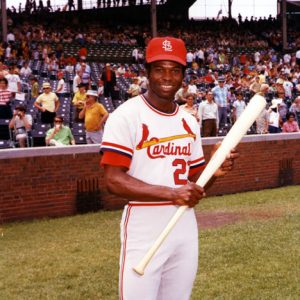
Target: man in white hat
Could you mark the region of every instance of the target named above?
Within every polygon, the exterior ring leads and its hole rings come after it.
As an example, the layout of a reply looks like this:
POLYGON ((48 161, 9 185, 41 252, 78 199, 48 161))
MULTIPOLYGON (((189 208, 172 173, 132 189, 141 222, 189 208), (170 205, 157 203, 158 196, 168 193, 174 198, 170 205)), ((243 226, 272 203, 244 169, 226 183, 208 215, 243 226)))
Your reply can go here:
POLYGON ((86 94, 86 101, 82 110, 80 111, 79 116, 80 119, 84 119, 86 132, 86 140, 88 144, 99 144, 102 142, 103 130, 103 126, 109 115, 103 105, 97 102, 98 96, 97 91, 92 90, 88 90, 86 94))
POLYGON ((59 100, 57 96, 54 92, 51 92, 51 86, 49 82, 44 82, 42 88, 43 86, 43 93, 37 97, 36 102, 35 100, 34 105, 40 112, 41 110, 41 119, 42 123, 48 123, 52 124, 55 117, 60 104, 59 100))
POLYGON ((269 133, 280 133, 281 131, 280 124, 282 121, 279 112, 279 106, 282 102, 282 99, 274 99, 273 98, 272 103, 269 109, 269 125, 268 129, 269 133))

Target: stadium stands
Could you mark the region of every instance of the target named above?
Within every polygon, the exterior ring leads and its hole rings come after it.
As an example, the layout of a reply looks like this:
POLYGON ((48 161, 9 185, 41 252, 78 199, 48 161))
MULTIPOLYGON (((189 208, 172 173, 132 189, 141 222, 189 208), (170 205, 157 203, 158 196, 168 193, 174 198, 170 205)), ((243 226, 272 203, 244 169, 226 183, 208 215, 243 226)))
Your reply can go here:
MULTIPOLYGON (((128 24, 122 27, 111 22, 104 23, 92 21, 83 29, 80 23, 75 25, 71 23, 65 26, 66 20, 48 26, 47 20, 38 24, 18 21, 14 19, 15 25, 11 30, 15 36, 15 43, 2 44, 3 53, 2 60, 6 65, 15 65, 20 69, 27 60, 33 76, 37 77, 40 90, 43 82, 50 82, 53 92, 56 88, 58 83, 57 75, 59 68, 63 71, 66 88, 60 99, 61 104, 58 113, 62 115, 66 124, 71 128, 77 143, 85 144, 85 131, 82 123, 77 122, 74 118, 74 107, 71 102, 73 94, 72 88, 73 80, 76 74, 74 69, 66 71, 66 66, 70 61, 73 66, 78 60, 83 47, 86 52, 85 60, 91 71, 91 88, 96 89, 106 62, 109 62, 116 71, 122 63, 128 74, 117 75, 117 82, 116 99, 100 97, 99 100, 110 113, 128 98, 127 92, 133 77, 138 76, 140 72, 145 70, 142 57, 139 62, 133 60, 132 51, 137 48, 142 55, 150 36, 149 27, 142 24, 128 24), (56 61, 55 67, 51 69, 49 65, 51 60, 56 61), (11 55, 6 57, 6 51, 10 46, 11 55), (26 54, 27 45, 31 54, 26 54)), ((219 75, 225 75, 228 87, 237 90, 242 91, 244 100, 248 101, 252 94, 249 87, 252 80, 264 70, 266 81, 272 88, 266 95, 269 104, 276 95, 276 83, 278 79, 287 80, 287 76, 293 85, 292 96, 285 98, 288 107, 300 92, 299 83, 299 67, 295 62, 295 52, 300 44, 298 31, 291 32, 289 42, 291 57, 290 62, 285 62, 284 54, 276 47, 280 39, 279 22, 272 18, 267 19, 231 20, 225 18, 220 21, 212 20, 183 22, 182 24, 173 23, 172 25, 166 22, 159 25, 159 35, 173 35, 184 39, 188 48, 194 55, 194 61, 197 65, 187 69, 185 80, 187 82, 196 77, 197 95, 197 104, 203 100, 200 95, 213 87, 219 75), (205 56, 203 62, 196 56, 199 49, 203 50, 205 56), (213 81, 209 83, 206 79, 210 72, 213 76, 213 81), (242 55, 246 56, 247 64, 242 63, 240 59, 242 55), (253 57, 259 52, 259 62, 253 57)), ((33 121, 32 134, 33 146, 41 146, 45 144, 44 137, 49 125, 41 123, 40 114, 33 105, 34 101, 31 96, 31 88, 30 77, 21 76, 23 99, 14 99, 11 104, 13 109, 20 101, 27 106, 27 111, 32 115, 33 121)), ((0 148, 11 147, 8 125, 9 120, 3 118, 0 122, 0 148)), ((219 135, 225 135, 230 128, 231 122, 230 109, 228 115, 228 121, 225 127, 220 129, 219 135)), ((0 76, 4 76, 5 71, 0 65, 0 76)), ((232 93, 231 105, 234 99, 234 91, 232 93)), ((249 133, 254 133, 256 128, 252 128, 249 133)))

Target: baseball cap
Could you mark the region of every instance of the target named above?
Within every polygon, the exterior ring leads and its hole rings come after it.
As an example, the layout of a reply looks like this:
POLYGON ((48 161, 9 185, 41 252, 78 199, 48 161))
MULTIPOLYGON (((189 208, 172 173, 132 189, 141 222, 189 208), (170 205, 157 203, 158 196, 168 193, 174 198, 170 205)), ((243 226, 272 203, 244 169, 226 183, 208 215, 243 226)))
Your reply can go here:
POLYGON ((43 90, 45 88, 51 88, 51 86, 49 82, 44 82, 42 86, 43 90))
POLYGON ((97 91, 93 90, 88 90, 86 94, 87 96, 91 96, 98 97, 97 91))
POLYGON ((271 103, 273 104, 269 107, 272 108, 278 108, 276 107, 282 103, 282 99, 273 99, 271 103))
POLYGON ((171 37, 158 37, 151 39, 146 49, 146 62, 149 63, 162 60, 167 60, 177 62, 182 65, 186 66, 186 57, 187 51, 183 40, 171 37))

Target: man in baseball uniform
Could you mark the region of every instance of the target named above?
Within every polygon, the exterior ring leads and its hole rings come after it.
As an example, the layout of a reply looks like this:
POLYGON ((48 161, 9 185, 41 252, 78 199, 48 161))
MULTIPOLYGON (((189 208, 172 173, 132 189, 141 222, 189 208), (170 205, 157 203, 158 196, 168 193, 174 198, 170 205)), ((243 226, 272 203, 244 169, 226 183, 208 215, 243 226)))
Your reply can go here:
MULTIPOLYGON (((200 175, 205 163, 202 150, 199 125, 194 117, 180 109, 174 101, 174 97, 182 82, 186 64, 186 49, 183 40, 170 37, 160 37, 151 39, 146 50, 146 67, 149 83, 147 92, 130 99, 112 113, 106 124, 101 150, 103 154, 101 163, 104 167, 106 183, 110 192, 128 199, 128 204, 125 206, 121 223, 121 246, 119 284, 120 299, 129 300, 186 300, 190 297, 197 270, 198 256, 198 233, 197 224, 193 208, 204 195, 204 189, 194 183, 200 175), (190 206, 153 258, 144 275, 140 276, 131 269, 138 263, 159 235, 180 205, 190 206)), ((234 150, 215 175, 222 175, 232 169, 233 161, 238 155, 234 150)))

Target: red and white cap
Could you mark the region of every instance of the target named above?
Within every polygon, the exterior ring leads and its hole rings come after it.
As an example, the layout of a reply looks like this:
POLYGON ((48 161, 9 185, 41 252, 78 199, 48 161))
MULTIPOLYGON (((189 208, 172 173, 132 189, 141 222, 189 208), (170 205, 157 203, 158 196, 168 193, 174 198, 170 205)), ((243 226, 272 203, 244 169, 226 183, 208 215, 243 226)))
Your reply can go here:
POLYGON ((146 49, 146 62, 149 63, 162 60, 167 60, 177 62, 182 65, 186 67, 186 57, 187 51, 183 40, 171 37, 158 37, 151 39, 146 49))

